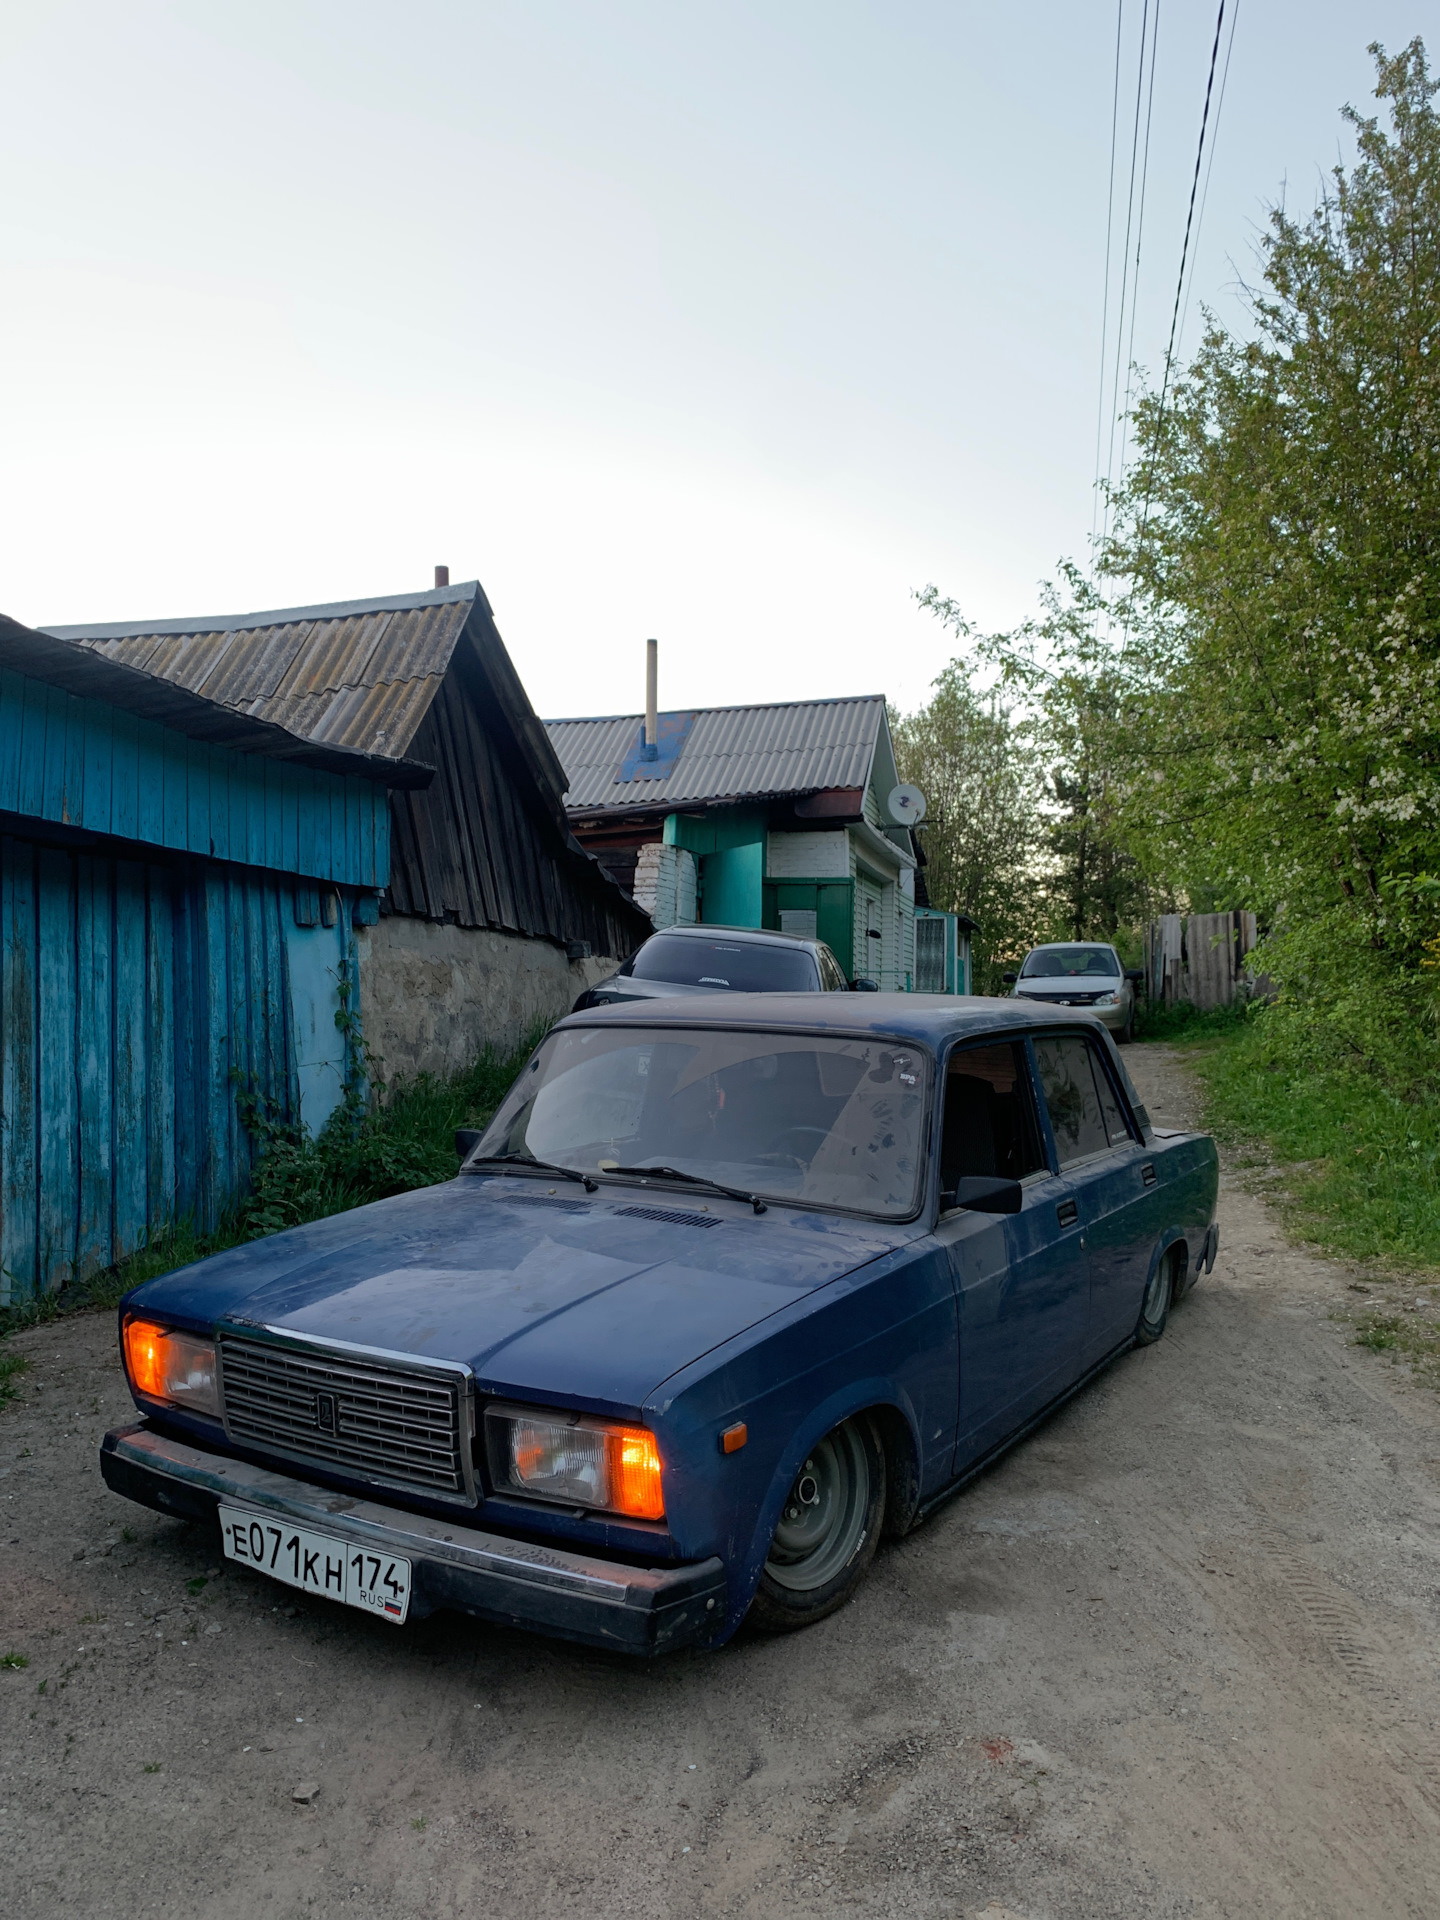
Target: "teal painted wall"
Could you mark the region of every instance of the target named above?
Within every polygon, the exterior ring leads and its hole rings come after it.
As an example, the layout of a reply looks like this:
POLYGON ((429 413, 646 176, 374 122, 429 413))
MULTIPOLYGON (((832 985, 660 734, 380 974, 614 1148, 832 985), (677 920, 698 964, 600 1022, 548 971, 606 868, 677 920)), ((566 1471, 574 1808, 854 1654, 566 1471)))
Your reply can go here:
POLYGON ((9 671, 0 669, 0 810, 163 848, 361 887, 379 887, 388 884, 390 818, 387 791, 378 783, 323 772, 195 741, 171 729, 9 671))
POLYGON ((664 833, 665 843, 684 847, 696 856, 699 870, 700 920, 705 923, 759 928, 763 923, 765 851, 769 817, 765 808, 727 807, 713 809, 699 818, 683 814, 667 815, 664 833))
POLYGON ((740 927, 761 927, 763 914, 764 839, 756 843, 745 844, 702 856, 700 860, 700 919, 706 923, 740 927))

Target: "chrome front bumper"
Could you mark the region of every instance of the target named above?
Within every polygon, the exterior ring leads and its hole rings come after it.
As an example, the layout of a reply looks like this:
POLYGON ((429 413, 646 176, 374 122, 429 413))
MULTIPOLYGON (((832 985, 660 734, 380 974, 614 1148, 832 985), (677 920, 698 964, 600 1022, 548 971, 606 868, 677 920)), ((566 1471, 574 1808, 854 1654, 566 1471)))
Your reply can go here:
POLYGON ((553 1549, 355 1498, 183 1443, 138 1424, 107 1433, 101 1447, 101 1473, 111 1490, 166 1514, 212 1521, 220 1501, 277 1515, 360 1546, 406 1557, 413 1563, 412 1618, 443 1609, 620 1651, 648 1655, 715 1640, 726 1616, 724 1567, 718 1558, 671 1568, 639 1569, 581 1553, 553 1549))

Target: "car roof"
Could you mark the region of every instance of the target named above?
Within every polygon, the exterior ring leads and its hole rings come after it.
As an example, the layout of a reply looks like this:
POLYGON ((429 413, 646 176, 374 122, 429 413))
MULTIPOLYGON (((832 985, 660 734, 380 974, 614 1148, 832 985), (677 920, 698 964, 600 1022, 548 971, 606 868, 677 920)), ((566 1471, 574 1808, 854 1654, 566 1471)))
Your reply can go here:
POLYGON ((743 928, 711 923, 675 923, 660 929, 646 939, 653 939, 660 935, 705 936, 719 935, 759 944, 775 943, 805 946, 822 944, 815 937, 795 934, 772 929, 743 928))
POLYGON ((1112 943, 1081 940, 1066 940, 1054 942, 1042 943, 1029 949, 1030 954, 1065 949, 1092 949, 1110 952, 1116 951, 1112 943))
POLYGON ((1103 1031, 1094 1016, 1073 1008, 1006 999, 901 993, 859 994, 790 994, 725 992, 600 1006, 567 1017, 560 1026, 590 1025, 704 1027, 869 1035, 908 1039, 935 1049, 954 1038, 1030 1030, 1041 1025, 1085 1026, 1103 1031))

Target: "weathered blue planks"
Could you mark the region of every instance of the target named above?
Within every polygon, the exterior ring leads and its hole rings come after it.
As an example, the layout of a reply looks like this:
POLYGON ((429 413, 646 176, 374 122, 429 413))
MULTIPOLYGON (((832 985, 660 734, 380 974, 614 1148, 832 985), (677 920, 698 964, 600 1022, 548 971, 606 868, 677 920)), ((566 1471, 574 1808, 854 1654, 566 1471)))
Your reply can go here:
POLYGON ((299 1113, 299 1074, 286 931, 293 918, 292 883, 270 874, 182 855, 145 862, 9 834, 0 845, 0 1304, 57 1286, 119 1259, 172 1222, 188 1218, 202 1229, 212 1227, 248 1184, 255 1147, 239 1116, 236 1074, 283 1114, 299 1113))
POLYGON ((388 884, 390 815, 384 786, 188 739, 173 730, 0 669, 0 810, 130 840, 351 886, 378 887, 388 884))

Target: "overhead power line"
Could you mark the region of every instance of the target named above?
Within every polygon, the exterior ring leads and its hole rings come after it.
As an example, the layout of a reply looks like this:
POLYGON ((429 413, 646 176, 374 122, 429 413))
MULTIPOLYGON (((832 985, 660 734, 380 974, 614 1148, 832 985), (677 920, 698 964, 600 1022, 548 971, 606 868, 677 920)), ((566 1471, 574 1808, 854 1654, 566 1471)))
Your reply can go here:
POLYGON ((1117 0, 1117 10, 1114 76, 1112 91, 1112 125, 1108 184, 1104 282, 1102 304, 1102 333, 1100 349, 1091 541, 1093 549, 1100 510, 1099 488, 1102 438, 1105 414, 1105 375, 1108 345, 1108 312, 1111 272, 1115 169, 1118 134, 1118 109, 1124 0, 1117 0))
MULTIPOLYGON (((1115 440, 1119 417, 1120 376, 1126 333, 1127 297, 1133 301, 1130 283, 1130 242, 1134 226, 1136 182, 1140 152, 1141 109, 1145 90, 1146 47, 1150 16, 1150 0, 1145 0, 1142 13, 1129 171, 1125 236, 1122 252, 1122 275, 1115 356, 1115 367, 1110 390, 1110 425, 1105 472, 1106 492, 1102 509, 1101 544, 1109 531, 1109 497, 1115 478, 1115 440)), ((1158 30, 1158 0, 1156 0, 1156 26, 1158 30)), ((1153 92, 1153 38, 1151 62, 1153 92)))
MULTIPOLYGON (((1157 436, 1163 424, 1170 383, 1193 223, 1219 48, 1227 0, 1220 0, 1213 41, 1183 242, 1155 429, 1157 436)), ((1142 533, 1148 516, 1154 465, 1154 448, 1147 469, 1145 500, 1141 517, 1142 533)), ((1238 14, 1238 0, 1236 0, 1236 13, 1232 15, 1232 46, 1234 21, 1238 14)), ((1217 105, 1216 131, 1218 135, 1219 113, 1217 105)), ((1211 153, 1212 161, 1214 148, 1212 140, 1211 153)), ((1228 50, 1226 72, 1228 77, 1228 50)))
POLYGON ((1172 366, 1183 289, 1210 108, 1211 98, 1226 4, 1226 0, 1219 0, 1219 4, 1202 115, 1202 119, 1189 199, 1179 272, 1172 311, 1172 318, 1164 368, 1159 413, 1163 417, 1172 366))
POLYGON ((1227 41, 1226 57, 1221 73, 1221 84, 1216 104, 1215 123, 1210 136, 1210 146, 1195 227, 1195 253, 1192 257, 1189 282, 1186 289, 1176 346, 1177 353, 1182 352, 1190 302, 1194 289, 1195 266, 1208 199, 1208 193, 1228 82, 1228 74, 1238 20, 1239 0, 1231 0, 1231 24, 1227 41))
POLYGON ((1155 0, 1155 19, 1151 37, 1150 71, 1147 98, 1145 137, 1142 160, 1135 260, 1135 271, 1131 297, 1130 335, 1126 363, 1126 382, 1124 406, 1121 415, 1121 445, 1119 476, 1122 484, 1124 479, 1134 368, 1134 347, 1138 306, 1139 282, 1148 176, 1148 168, 1158 47, 1158 32, 1160 21, 1160 0, 1155 0))

